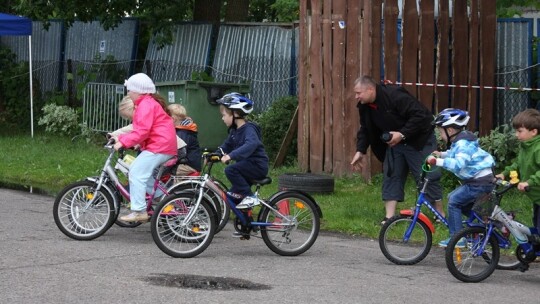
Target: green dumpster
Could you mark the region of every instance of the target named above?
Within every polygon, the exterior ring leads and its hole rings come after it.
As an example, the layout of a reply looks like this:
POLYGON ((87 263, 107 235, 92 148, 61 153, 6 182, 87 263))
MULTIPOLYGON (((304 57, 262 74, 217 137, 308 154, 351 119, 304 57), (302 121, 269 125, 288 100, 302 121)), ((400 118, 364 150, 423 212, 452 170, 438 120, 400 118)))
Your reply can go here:
POLYGON ((157 91, 161 95, 170 103, 178 103, 182 105, 186 108, 188 114, 198 126, 198 137, 201 148, 206 148, 210 151, 214 151, 225 139, 227 135, 227 128, 223 122, 219 110, 219 106, 215 101, 229 92, 237 92, 243 94, 249 93, 249 84, 222 83, 188 80, 181 81, 156 83, 157 91))

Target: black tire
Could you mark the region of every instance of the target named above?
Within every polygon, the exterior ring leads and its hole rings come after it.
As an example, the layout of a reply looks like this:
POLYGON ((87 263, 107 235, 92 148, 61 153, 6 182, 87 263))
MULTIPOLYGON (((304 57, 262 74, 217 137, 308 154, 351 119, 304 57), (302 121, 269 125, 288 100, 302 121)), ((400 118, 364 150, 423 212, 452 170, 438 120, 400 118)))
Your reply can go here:
MULTIPOLYGON (((226 225, 230 217, 230 208, 228 204, 222 199, 220 195, 209 189, 205 189, 204 193, 206 198, 211 202, 213 206, 216 211, 218 222, 215 233, 219 233, 226 225)), ((189 190, 196 190, 198 185, 196 182, 187 180, 177 184, 169 188, 168 191, 171 194, 175 194, 189 190)), ((221 188, 223 186, 219 183, 215 183, 221 188)), ((227 191, 226 188, 222 188, 222 190, 227 191)))
POLYGON ((295 256, 303 253, 309 249, 314 243, 318 236, 320 228, 320 216, 316 204, 308 197, 300 193, 283 193, 272 200, 268 204, 276 209, 286 216, 285 219, 269 208, 262 208, 260 218, 261 222, 275 223, 275 226, 261 226, 261 235, 266 245, 274 252, 283 256, 295 256))
POLYGON ((182 192, 180 193, 167 196, 163 201, 158 204, 152 217, 151 224, 151 231, 153 239, 160 250, 172 257, 179 258, 189 258, 197 256, 205 250, 210 244, 214 236, 216 225, 215 211, 210 202, 203 198, 197 210, 197 212, 188 223, 182 223, 189 211, 194 207, 193 195, 188 192, 182 192))
POLYGON ((452 236, 445 251, 445 257, 447 268, 454 277, 463 282, 481 282, 490 276, 496 268, 499 260, 500 253, 497 239, 491 235, 484 249, 481 245, 486 237, 486 229, 483 227, 469 227, 460 231, 452 236), (467 239, 466 248, 457 248, 456 245, 461 238, 467 239), (483 249, 483 253, 478 255, 479 249, 483 249))
POLYGON ((64 188, 56 197, 53 207, 53 214, 54 220, 59 229, 68 237, 78 240, 92 240, 104 234, 113 224, 116 216, 116 212, 113 199, 108 191, 101 190, 95 193, 96 183, 86 180, 73 183, 64 188), (85 206, 93 197, 97 197, 91 206, 85 206))
POLYGON ((398 265, 413 265, 423 260, 428 254, 432 246, 432 234, 428 227, 421 221, 417 221, 408 240, 404 240, 405 233, 409 227, 413 222, 413 217, 401 215, 396 215, 385 222, 379 234, 379 246, 384 256, 390 261, 398 265))
POLYGON ((331 176, 319 174, 301 173, 286 173, 278 176, 278 188, 281 190, 298 190, 303 191, 309 193, 332 193, 334 190, 334 178, 331 176))

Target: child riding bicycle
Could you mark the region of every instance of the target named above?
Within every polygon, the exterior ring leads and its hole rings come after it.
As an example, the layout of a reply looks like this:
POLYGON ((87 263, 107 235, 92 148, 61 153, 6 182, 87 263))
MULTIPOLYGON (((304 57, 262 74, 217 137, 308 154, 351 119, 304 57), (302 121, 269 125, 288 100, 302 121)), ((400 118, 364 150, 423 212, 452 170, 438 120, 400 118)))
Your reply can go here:
POLYGON ((218 150, 224 152, 221 161, 227 164, 231 159, 236 162, 230 165, 225 168, 225 174, 232 185, 228 194, 234 199, 238 209, 247 209, 259 204, 257 199, 252 198, 251 181, 265 178, 268 172, 268 157, 263 146, 260 127, 256 124, 246 120, 246 115, 250 114, 253 110, 253 102, 246 97, 238 93, 230 93, 217 100, 220 105, 220 110, 223 121, 229 129, 229 134, 227 138, 218 150))
MULTIPOLYGON (((493 157, 479 146, 478 139, 471 131, 464 130, 470 118, 468 112, 458 109, 448 108, 440 112, 435 119, 433 123, 437 128, 443 141, 447 144, 447 151, 434 151, 425 161, 430 165, 434 165, 439 166, 453 173, 460 179, 462 184, 454 190, 448 196, 448 215, 449 231, 450 237, 440 242, 439 246, 446 247, 453 234, 462 229, 462 214, 469 213, 476 199, 481 196, 492 191, 494 187, 493 181, 494 177, 492 169, 495 163, 493 157)), ((457 245, 465 247, 465 241, 461 240, 457 245)))
POLYGON ((508 176, 511 171, 517 171, 521 181, 517 184, 517 189, 525 192, 533 203, 533 226, 540 230, 540 136, 538 136, 540 131, 540 112, 535 109, 528 109, 519 113, 513 118, 512 123, 517 138, 520 142, 520 148, 515 162, 503 170, 497 177, 503 179, 508 176))
POLYGON ((128 92, 128 96, 134 101, 135 107, 133 114, 133 130, 126 134, 119 135, 114 147, 115 151, 123 147, 130 148, 139 145, 141 152, 130 166, 129 187, 131 202, 131 214, 119 218, 127 222, 148 221, 145 197, 146 193, 152 191, 154 181, 151 174, 160 164, 177 155, 177 143, 173 120, 168 113, 165 100, 157 94, 154 82, 145 74, 139 73, 132 76, 125 82, 128 92))

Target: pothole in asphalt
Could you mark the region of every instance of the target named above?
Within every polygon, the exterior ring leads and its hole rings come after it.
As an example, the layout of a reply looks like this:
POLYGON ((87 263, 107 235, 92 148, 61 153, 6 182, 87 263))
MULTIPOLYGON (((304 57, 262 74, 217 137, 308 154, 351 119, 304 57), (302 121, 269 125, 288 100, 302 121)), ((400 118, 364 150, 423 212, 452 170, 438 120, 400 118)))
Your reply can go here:
POLYGON ((258 284, 243 279, 222 277, 190 275, 156 274, 144 278, 143 280, 153 285, 181 288, 186 288, 210 290, 268 290, 272 288, 268 285, 258 284))

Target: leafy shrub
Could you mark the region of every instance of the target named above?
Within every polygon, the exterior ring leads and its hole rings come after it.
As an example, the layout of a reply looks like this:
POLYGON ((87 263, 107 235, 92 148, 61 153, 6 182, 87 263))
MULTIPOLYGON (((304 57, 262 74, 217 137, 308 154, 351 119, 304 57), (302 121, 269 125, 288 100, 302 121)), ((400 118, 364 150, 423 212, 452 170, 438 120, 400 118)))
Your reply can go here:
POLYGON ((513 162, 516 157, 519 150, 519 142, 512 127, 507 124, 505 124, 491 131, 489 135, 479 138, 480 146, 494 157, 496 162, 496 173, 498 173, 513 162))
POLYGON ((78 121, 78 116, 75 110, 67 106, 59 106, 55 104, 46 104, 43 108, 44 115, 39 119, 38 124, 41 125, 45 125, 45 131, 58 135, 65 135, 67 136, 74 135, 79 128, 77 121, 78 121))
MULTIPOLYGON (((264 112, 256 116, 253 120, 258 123, 262 130, 262 136, 266 151, 271 161, 275 160, 284 139, 287 133, 290 124, 298 104, 298 100, 296 96, 287 96, 274 101, 270 107, 264 112)), ((295 133, 292 142, 288 147, 287 154, 285 158, 284 164, 294 164, 297 157, 297 144, 296 131, 295 133)))
MULTIPOLYGON (((28 71, 29 67, 27 62, 16 62, 16 56, 7 48, 0 45, 0 123, 3 129, 30 129, 30 91, 28 77, 28 71)), ((39 96, 39 82, 35 79, 33 80, 34 90, 34 98, 33 102, 34 112, 36 112, 42 102, 39 96)))

